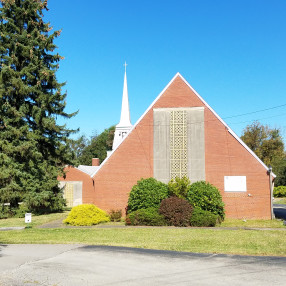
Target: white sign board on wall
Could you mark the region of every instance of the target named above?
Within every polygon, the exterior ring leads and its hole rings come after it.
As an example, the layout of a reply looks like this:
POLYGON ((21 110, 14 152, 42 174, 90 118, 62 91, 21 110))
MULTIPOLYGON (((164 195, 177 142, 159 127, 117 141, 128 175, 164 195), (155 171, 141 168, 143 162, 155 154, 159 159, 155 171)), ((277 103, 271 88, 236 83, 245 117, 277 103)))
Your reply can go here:
POLYGON ((246 180, 246 176, 225 176, 224 179, 224 188, 225 192, 245 192, 247 191, 246 180))

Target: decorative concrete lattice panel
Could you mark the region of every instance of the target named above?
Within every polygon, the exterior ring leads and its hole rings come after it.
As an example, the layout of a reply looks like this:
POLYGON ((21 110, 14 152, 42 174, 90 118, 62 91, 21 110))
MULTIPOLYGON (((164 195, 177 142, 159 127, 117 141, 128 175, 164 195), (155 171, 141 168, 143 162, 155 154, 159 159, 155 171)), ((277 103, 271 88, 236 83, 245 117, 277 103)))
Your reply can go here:
POLYGON ((73 207, 74 198, 73 191, 74 193, 74 188, 73 184, 69 183, 66 183, 66 184, 64 188, 64 198, 66 199, 67 207, 73 207))
POLYGON ((181 178, 184 176, 188 176, 188 141, 187 116, 187 112, 184 110, 178 110, 176 111, 171 111, 170 118, 170 178, 173 179, 177 177, 181 178))

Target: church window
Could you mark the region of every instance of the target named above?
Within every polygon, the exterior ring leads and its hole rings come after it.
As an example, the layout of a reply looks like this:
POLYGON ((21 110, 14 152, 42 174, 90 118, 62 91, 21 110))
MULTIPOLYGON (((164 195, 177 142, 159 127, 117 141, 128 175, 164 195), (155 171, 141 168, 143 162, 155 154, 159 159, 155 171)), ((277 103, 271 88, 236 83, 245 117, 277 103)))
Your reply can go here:
POLYGON ((188 153, 187 155, 188 150, 187 146, 188 142, 187 137, 187 112, 184 110, 179 110, 175 111, 171 111, 170 118, 170 179, 177 177, 181 178, 184 176, 188 176, 188 153))

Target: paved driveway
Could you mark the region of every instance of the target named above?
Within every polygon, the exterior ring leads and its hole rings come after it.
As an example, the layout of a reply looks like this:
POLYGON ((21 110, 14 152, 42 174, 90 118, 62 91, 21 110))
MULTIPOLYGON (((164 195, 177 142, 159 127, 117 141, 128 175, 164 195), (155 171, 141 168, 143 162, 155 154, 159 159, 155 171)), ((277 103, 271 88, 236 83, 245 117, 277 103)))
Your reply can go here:
POLYGON ((284 204, 274 204, 273 207, 274 213, 276 218, 278 218, 286 220, 286 205, 284 204))
POLYGON ((256 257, 221 255, 198 254, 149 250, 113 247, 70 245, 0 245, 0 285, 28 285, 67 285, 71 286, 78 285, 184 285, 285 285, 286 277, 286 258, 272 257, 256 257))

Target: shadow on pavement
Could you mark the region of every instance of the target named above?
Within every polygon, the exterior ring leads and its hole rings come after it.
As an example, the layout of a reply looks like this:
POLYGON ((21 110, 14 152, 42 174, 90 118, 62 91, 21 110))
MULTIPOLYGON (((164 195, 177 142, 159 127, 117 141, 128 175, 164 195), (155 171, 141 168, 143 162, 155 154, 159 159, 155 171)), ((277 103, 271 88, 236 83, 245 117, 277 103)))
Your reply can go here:
POLYGON ((1 252, 2 252, 3 248, 7 247, 7 245, 3 244, 0 243, 0 257, 3 256, 1 252))
POLYGON ((273 207, 274 213, 276 218, 278 218, 286 220, 286 205, 284 204, 274 204, 273 207))

